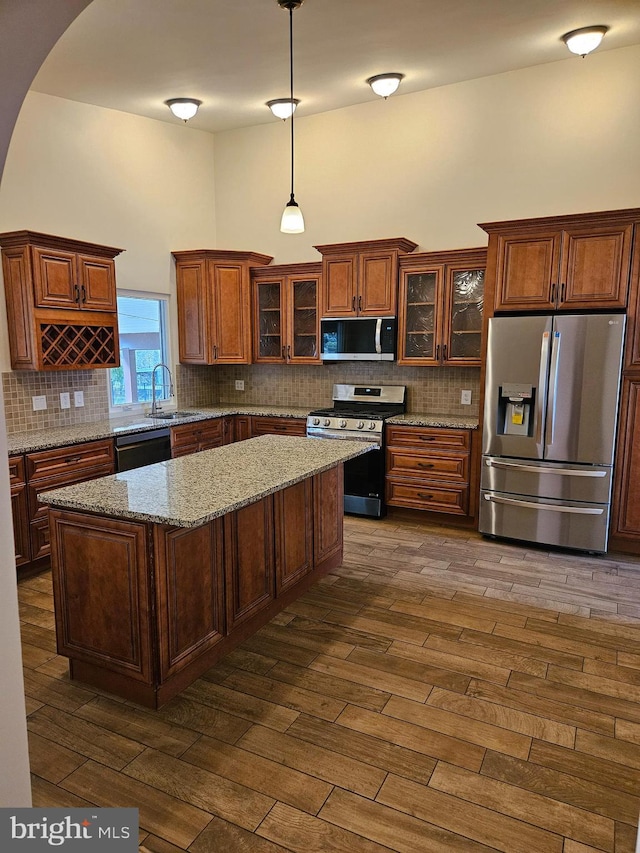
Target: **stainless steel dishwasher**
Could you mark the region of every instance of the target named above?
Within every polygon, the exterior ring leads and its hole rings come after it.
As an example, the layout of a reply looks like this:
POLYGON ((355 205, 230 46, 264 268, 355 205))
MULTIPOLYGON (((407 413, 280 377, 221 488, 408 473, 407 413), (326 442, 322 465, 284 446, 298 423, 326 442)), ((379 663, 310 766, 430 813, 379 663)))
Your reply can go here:
POLYGON ((116 471, 120 472, 171 459, 171 452, 170 429, 165 427, 132 434, 118 435, 115 439, 116 461, 116 471))

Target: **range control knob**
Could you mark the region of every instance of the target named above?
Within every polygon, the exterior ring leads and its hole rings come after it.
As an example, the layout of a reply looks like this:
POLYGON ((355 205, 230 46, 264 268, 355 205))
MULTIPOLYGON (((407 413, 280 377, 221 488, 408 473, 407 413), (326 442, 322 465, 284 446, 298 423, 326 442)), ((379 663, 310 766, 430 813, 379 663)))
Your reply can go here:
POLYGON ((316 426, 320 424, 320 418, 316 417, 314 417, 312 423, 316 426))
POLYGON ((376 427, 376 425, 374 421, 371 421, 368 426, 369 431, 370 430, 374 430, 376 427))
POLYGON ((345 428, 347 425, 347 421, 343 419, 342 419, 339 424, 341 428, 345 428))
POLYGON ((363 429, 364 427, 364 423, 363 421, 359 421, 357 425, 358 430, 359 429, 363 429))
POLYGON ((331 421, 329 418, 325 418, 324 421, 324 425, 325 427, 329 427, 331 423, 331 421))

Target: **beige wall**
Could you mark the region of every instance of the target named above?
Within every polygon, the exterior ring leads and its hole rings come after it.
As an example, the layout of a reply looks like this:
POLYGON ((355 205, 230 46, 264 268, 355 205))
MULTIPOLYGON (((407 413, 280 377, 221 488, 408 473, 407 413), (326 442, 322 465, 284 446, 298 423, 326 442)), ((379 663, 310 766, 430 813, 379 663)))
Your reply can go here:
MULTIPOLYGON (((213 135, 185 127, 180 121, 174 125, 31 92, 22 107, 8 153, 0 198, 0 231, 28 229, 121 247, 127 250, 116 259, 118 287, 167 293, 175 289, 171 250, 215 245, 213 135)), ((0 313, 0 372, 10 369, 5 310, 0 313)))
POLYGON ((320 259, 312 245, 402 235, 419 243, 422 250, 456 248, 486 244, 486 236, 475 224, 495 220, 640 206, 640 172, 638 155, 640 135, 640 45, 563 61, 414 94, 400 95, 296 121, 296 197, 304 212, 307 229, 303 235, 280 235, 279 216, 288 196, 288 128, 283 122, 216 135, 216 210, 220 245, 240 246, 274 254, 276 263, 320 259))

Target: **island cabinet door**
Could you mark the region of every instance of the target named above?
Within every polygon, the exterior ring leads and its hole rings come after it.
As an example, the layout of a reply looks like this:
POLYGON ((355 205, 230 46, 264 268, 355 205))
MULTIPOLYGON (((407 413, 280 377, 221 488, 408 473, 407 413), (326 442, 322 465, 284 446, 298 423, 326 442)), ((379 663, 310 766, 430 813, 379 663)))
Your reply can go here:
POLYGON ((275 527, 276 583, 276 595, 280 595, 285 590, 294 585, 313 568, 313 500, 312 479, 307 479, 274 494, 275 527))
POLYGON ((158 525, 154 527, 155 577, 156 612, 158 616, 158 645, 161 682, 174 675, 219 642, 224 637, 223 548, 222 519, 216 520, 196 528, 169 528, 158 525))
POLYGON ((58 652, 74 660, 116 672, 129 678, 150 684, 153 676, 150 615, 152 611, 149 583, 149 568, 146 544, 147 524, 119 520, 60 510, 50 510, 53 581, 58 652))
POLYGON ((275 595, 273 521, 273 497, 269 496, 224 516, 225 558, 225 576, 227 633, 231 633, 234 628, 248 620, 270 604, 275 595))
POLYGON ((314 533, 314 563, 316 567, 331 561, 336 564, 335 560, 342 557, 343 547, 344 484, 343 465, 341 464, 331 469, 313 477, 314 533))

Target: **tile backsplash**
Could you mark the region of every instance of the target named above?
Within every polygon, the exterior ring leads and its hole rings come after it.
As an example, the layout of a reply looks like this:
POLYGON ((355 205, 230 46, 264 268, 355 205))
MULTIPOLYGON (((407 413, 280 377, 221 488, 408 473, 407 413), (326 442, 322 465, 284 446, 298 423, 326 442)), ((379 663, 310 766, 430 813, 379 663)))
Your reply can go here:
MULTIPOLYGON (((406 367, 391 363, 364 363, 342 363, 318 366, 264 365, 204 366, 175 365, 174 376, 178 405, 182 408, 220 404, 235 405, 272 405, 316 408, 330 405, 333 383, 394 384, 407 386, 407 408, 408 412, 477 416, 480 368, 440 368, 406 367), (472 390, 472 405, 460 405, 461 389, 472 390), (235 390, 235 380, 244 380, 244 391, 235 390)), ((7 434, 25 430, 44 429, 100 420, 109 417, 108 373, 104 369, 55 372, 17 371, 2 374, 7 434), (32 397, 45 395, 48 409, 35 412, 32 407, 32 397), (71 409, 62 409, 60 405, 61 392, 71 393, 71 409), (84 391, 84 407, 74 407, 73 391, 84 391)))

